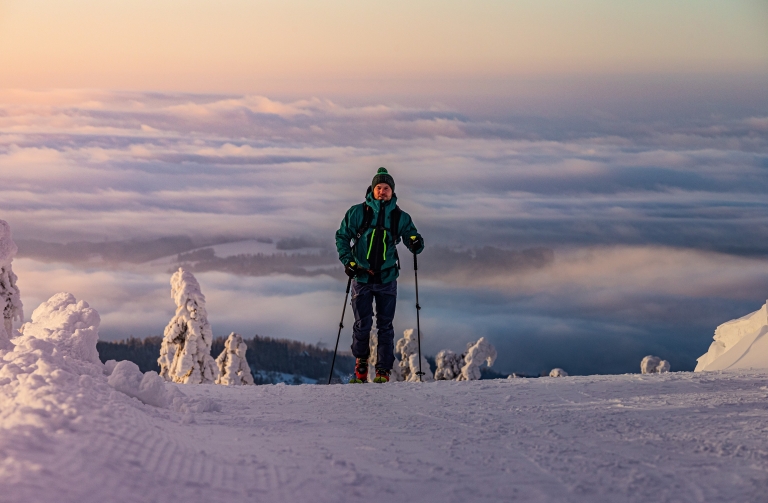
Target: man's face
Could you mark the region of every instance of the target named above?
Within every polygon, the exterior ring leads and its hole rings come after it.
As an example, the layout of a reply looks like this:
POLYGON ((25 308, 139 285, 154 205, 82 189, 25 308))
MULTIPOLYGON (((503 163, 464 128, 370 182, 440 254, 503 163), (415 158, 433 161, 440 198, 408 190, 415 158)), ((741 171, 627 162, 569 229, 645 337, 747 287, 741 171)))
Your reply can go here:
POLYGON ((384 183, 379 183, 374 187, 373 192, 374 199, 384 202, 391 200, 392 196, 392 189, 388 184, 384 183))

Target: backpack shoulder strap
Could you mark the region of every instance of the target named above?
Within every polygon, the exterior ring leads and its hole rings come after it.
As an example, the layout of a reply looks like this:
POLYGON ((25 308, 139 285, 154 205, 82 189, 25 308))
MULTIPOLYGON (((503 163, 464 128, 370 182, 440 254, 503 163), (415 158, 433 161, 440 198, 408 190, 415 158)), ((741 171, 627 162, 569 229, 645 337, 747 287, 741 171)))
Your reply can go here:
POLYGON ((390 233, 395 241, 396 243, 399 238, 399 224, 402 211, 397 204, 390 214, 390 233))
POLYGON ((390 214, 390 233, 395 244, 394 253, 396 262, 396 266, 399 271, 400 269, 400 263, 398 251, 396 246, 400 239, 399 232, 399 224, 402 211, 397 204, 390 214))
POLYGON ((356 240, 359 240, 365 231, 369 228, 373 218, 373 210, 364 202, 362 203, 363 219, 361 224, 356 233, 356 240))

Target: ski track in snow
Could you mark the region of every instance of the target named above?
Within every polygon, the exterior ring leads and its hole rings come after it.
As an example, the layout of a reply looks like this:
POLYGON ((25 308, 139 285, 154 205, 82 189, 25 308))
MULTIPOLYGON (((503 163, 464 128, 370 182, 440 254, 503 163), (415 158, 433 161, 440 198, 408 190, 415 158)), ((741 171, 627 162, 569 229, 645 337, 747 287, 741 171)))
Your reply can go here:
POLYGON ((145 405, 135 399, 119 400, 85 416, 79 428, 40 438, 5 439, 23 443, 26 455, 13 470, 0 470, 1 502, 221 502, 246 501, 318 503, 356 501, 483 502, 514 501, 538 502, 699 501, 755 502, 768 500, 768 373, 743 371, 735 373, 684 373, 448 382, 347 385, 251 386, 177 385, 191 400, 209 398, 221 405, 218 412, 185 413, 145 405))

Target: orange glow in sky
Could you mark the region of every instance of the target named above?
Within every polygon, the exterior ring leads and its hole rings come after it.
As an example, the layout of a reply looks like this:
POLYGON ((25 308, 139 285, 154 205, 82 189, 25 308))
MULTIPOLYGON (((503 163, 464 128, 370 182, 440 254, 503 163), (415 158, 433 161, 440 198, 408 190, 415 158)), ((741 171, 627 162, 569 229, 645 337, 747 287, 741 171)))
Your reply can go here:
POLYGON ((268 92, 284 89, 305 94, 331 86, 347 86, 351 93, 360 81, 414 80, 428 87, 430 79, 479 79, 537 75, 768 72, 768 4, 763 0, 681 0, 675 1, 535 0, 392 0, 384 1, 336 0, 133 0, 129 2, 112 0, 0 0, 0 88, 51 88, 74 87, 215 92, 268 92))

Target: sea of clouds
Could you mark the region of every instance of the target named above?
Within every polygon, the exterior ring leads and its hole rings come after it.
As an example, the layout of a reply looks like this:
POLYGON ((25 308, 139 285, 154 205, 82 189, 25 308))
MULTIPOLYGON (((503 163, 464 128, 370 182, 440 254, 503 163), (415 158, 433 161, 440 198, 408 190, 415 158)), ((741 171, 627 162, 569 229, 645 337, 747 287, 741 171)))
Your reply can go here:
MULTIPOLYGON (((506 110, 480 113, 469 107, 441 105, 345 104, 325 99, 279 100, 265 97, 93 91, 0 91, 0 217, 9 222, 22 250, 15 264, 24 303, 31 309, 56 291, 69 290, 102 313, 102 337, 158 335, 172 313, 167 274, 114 263, 77 264, 24 258, 24 239, 53 242, 134 240, 184 235, 203 240, 253 238, 301 238, 333 246, 333 234, 348 206, 361 201, 376 167, 386 166, 395 177, 400 205, 412 215, 428 244, 468 249, 489 246, 507 249, 552 248, 555 260, 538 267, 433 267, 420 278, 426 352, 433 354, 446 347, 461 351, 464 343, 486 335, 499 348, 499 370, 537 372, 560 366, 570 373, 634 371, 643 355, 658 354, 679 370, 693 368, 695 358, 706 351, 716 324, 753 311, 768 297, 768 103, 708 106, 709 100, 680 109, 653 104, 626 113, 617 107, 564 113, 506 110)), ((332 343, 343 297, 343 277, 282 275, 247 277, 212 271, 199 275, 215 334, 244 333, 332 343)), ((397 330, 414 325, 411 270, 404 267, 397 330)))

